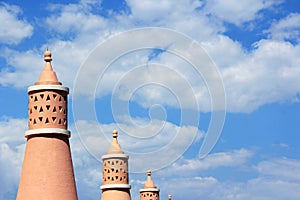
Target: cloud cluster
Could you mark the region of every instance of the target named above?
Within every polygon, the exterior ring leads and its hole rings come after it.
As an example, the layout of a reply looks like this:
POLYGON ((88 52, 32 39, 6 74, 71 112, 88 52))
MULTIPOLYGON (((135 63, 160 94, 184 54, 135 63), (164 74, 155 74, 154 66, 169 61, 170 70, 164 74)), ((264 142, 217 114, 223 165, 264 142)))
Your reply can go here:
POLYGON ((21 169, 25 147, 24 142, 25 141, 24 134, 25 133, 27 120, 23 119, 19 119, 4 117, 6 118, 1 118, 0 125, 0 177, 1 175, 0 183, 2 187, 0 191, 0 199, 15 199, 15 192, 18 186, 19 178, 21 171, 21 169))
POLYGON ((210 14, 217 17, 223 21, 227 22, 232 23, 239 26, 243 25, 243 23, 251 21, 259 17, 259 14, 262 10, 269 9, 273 6, 279 4, 283 1, 269 0, 247 0, 243 1, 235 0, 224 1, 220 0, 209 0, 211 1, 206 1, 206 3, 205 10, 210 14))
MULTIPOLYGON (((226 164, 216 165, 211 165, 211 167, 207 168, 200 165, 194 168, 186 168, 184 173, 180 170, 174 175, 166 179, 159 179, 155 182, 162 191, 161 195, 166 196, 169 192, 175 197, 179 199, 214 199, 237 200, 248 199, 252 200, 259 199, 272 199, 279 200, 287 198, 290 199, 298 199, 300 196, 300 192, 296 189, 299 184, 300 179, 297 175, 297 168, 299 164, 299 160, 295 160, 286 158, 277 158, 272 160, 266 160, 259 162, 256 166, 252 167, 250 173, 257 171, 258 175, 245 181, 222 180, 217 177, 211 176, 206 176, 202 177, 198 175, 200 172, 204 172, 209 169, 216 167, 226 166, 226 164), (187 171, 191 170, 191 175, 186 176, 187 171)), ((235 170, 239 167, 248 163, 251 157, 247 154, 252 152, 248 150, 242 149, 231 152, 225 152, 213 154, 210 155, 211 157, 218 156, 222 159, 226 160, 226 158, 238 156, 237 162, 232 161, 232 164, 228 165, 229 168, 233 167, 235 170), (242 154, 246 155, 242 158, 242 163, 240 159, 242 154)), ((168 168, 158 173, 158 178, 161 173, 166 174, 174 172, 168 168)))
MULTIPOLYGON (((252 159, 255 155, 255 152, 245 149, 238 149, 228 151, 212 153, 202 160, 182 157, 170 166, 153 172, 153 178, 155 183, 161 190, 161 197, 166 196, 170 193, 176 198, 200 199, 198 198, 213 199, 237 200, 246 199, 273 199, 278 200, 287 198, 290 199, 298 199, 300 195, 298 188, 300 182, 299 171, 300 161, 296 159, 282 158, 265 159, 260 161, 256 164, 249 164, 252 159), (245 165, 248 171, 242 171, 248 176, 247 173, 252 174, 249 178, 243 178, 245 181, 239 181, 232 177, 227 180, 225 180, 216 173, 209 174, 212 171, 222 169, 222 173, 226 173, 227 169, 237 172, 245 169, 245 165)), ((101 185, 101 164, 100 159, 102 154, 106 152, 111 139, 111 130, 116 124, 101 125, 105 134, 95 133, 96 127, 100 124, 89 122, 80 122, 82 127, 83 125, 86 132, 78 133, 73 124, 70 129, 72 131, 71 144, 72 155, 78 192, 80 199, 93 199, 100 196, 101 192, 98 186, 101 185), (93 150, 100 152, 99 154, 93 155, 93 150)), ((5 199, 14 199, 16 194, 24 152, 25 140, 23 136, 27 123, 25 119, 7 118, 2 118, 0 122, 0 135, 2 139, 0 141, 0 173, 2 184, 2 188, 0 194, 0 198, 5 199)), ((139 198, 137 190, 141 188, 145 180, 145 173, 140 174, 131 174, 132 194, 133 199, 138 200, 139 198)), ((124 150, 128 144, 134 144, 136 150, 158 145, 155 141, 151 142, 139 141, 136 144, 126 138, 126 136, 120 132, 120 143, 124 150)), ((143 163, 133 162, 134 155, 129 152, 129 165, 136 165, 141 168, 143 172, 149 169, 145 165, 146 159, 143 163)), ((169 140, 168 136, 165 134, 161 136, 160 140, 169 140)), ((173 125, 169 127, 168 132, 177 127, 173 125)), ((154 160, 159 161, 159 155, 154 160)), ((175 146, 174 150, 179 149, 175 146)))
MULTIPOLYGON (((124 30, 132 28, 147 26, 157 26, 170 28, 186 34, 200 43, 219 68, 225 87, 227 99, 227 110, 231 112, 250 112, 265 104, 286 101, 297 101, 300 89, 298 84, 290 84, 298 82, 296 78, 299 74, 299 46, 297 40, 298 34, 297 29, 298 13, 290 14, 285 18, 273 23, 268 30, 262 30, 263 34, 268 34, 270 39, 262 39, 253 44, 253 48, 247 50, 237 41, 225 35, 226 26, 224 22, 229 22, 239 26, 247 22, 255 23, 255 19, 259 17, 259 13, 263 10, 269 9, 281 2, 275 1, 245 1, 236 5, 235 1, 226 2, 226 6, 222 1, 207 2, 191 1, 181 4, 171 1, 165 1, 159 4, 153 1, 140 2, 131 0, 126 2, 130 12, 113 12, 107 17, 101 15, 101 7, 94 2, 81 2, 77 4, 52 4, 49 8, 49 14, 46 18, 47 30, 54 33, 49 44, 42 44, 39 51, 43 51, 47 45, 53 51, 53 65, 59 76, 63 76, 63 82, 72 87, 76 75, 81 65, 95 46, 112 35, 124 30), (285 39, 291 39, 297 43, 291 43, 285 39)), ((32 56, 38 55, 37 50, 30 50, 23 52, 11 50, 4 50, 3 55, 10 67, 2 69, 0 76, 2 85, 11 85, 17 87, 23 87, 33 82, 36 71, 31 68, 41 62, 32 56)), ((175 58, 166 51, 155 57, 151 62, 159 62, 175 70, 181 69, 180 73, 188 80, 195 92, 194 95, 198 101, 202 111, 209 111, 211 105, 209 92, 200 77, 194 77, 190 66, 179 58, 175 58)), ((150 106, 154 102, 173 107, 178 107, 163 90, 157 88, 149 90, 139 90, 139 97, 150 97, 149 99, 133 97, 132 100, 143 106, 150 106)), ((129 65, 133 67, 141 63, 146 64, 151 51, 142 55, 137 54, 137 62, 132 62, 135 58, 135 54, 119 63, 122 68, 114 68, 103 78, 105 87, 111 85, 110 82, 125 73, 129 65)), ((161 76, 169 83, 172 79, 167 75, 161 76)), ((83 88, 90 87, 89 82, 85 82, 83 88)), ((98 63, 94 63, 96 74, 98 63)), ((104 96, 101 92, 98 96, 104 96)), ((112 50, 107 49, 107 53, 112 50)))
POLYGON ((279 41, 285 40, 294 42, 299 43, 299 39, 300 33, 299 28, 300 30, 300 14, 298 13, 292 13, 290 14, 284 18, 279 20, 278 21, 273 23, 269 29, 265 31, 265 32, 269 34, 269 37, 276 40, 281 40, 279 41))
POLYGON ((20 7, 1 2, 0 5, 0 19, 1 23, 0 32, 0 43, 9 44, 15 44, 15 45, 21 42, 22 40, 31 36, 33 32, 33 26, 26 21, 26 20, 19 17, 22 13, 22 11, 20 7))

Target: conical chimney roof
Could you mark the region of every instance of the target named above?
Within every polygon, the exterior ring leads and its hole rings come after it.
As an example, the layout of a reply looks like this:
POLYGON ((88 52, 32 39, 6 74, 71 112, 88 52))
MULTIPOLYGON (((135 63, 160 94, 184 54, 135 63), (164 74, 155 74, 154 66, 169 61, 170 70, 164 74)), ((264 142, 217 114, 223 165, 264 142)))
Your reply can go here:
POLYGON ((151 177, 151 172, 149 169, 147 172, 147 179, 144 185, 143 189, 156 188, 157 188, 154 183, 151 177))
POLYGON ((116 129, 114 129, 112 133, 112 142, 108 151, 107 154, 124 154, 124 153, 121 148, 120 144, 119 144, 117 139, 118 135, 118 133, 116 129))
POLYGON ((39 81, 34 84, 37 85, 61 85, 61 84, 58 80, 56 74, 53 70, 51 63, 52 59, 51 56, 51 52, 47 49, 44 54, 44 60, 46 63, 43 71, 41 72, 39 81))

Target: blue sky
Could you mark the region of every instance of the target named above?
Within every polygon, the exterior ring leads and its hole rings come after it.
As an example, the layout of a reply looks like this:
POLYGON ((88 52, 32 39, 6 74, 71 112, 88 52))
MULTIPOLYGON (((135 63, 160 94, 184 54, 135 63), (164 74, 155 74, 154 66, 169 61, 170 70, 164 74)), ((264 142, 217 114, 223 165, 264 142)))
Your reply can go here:
MULTIPOLYGON (((47 47, 51 50, 53 59, 52 65, 62 83, 70 88, 69 103, 69 128, 72 133, 71 146, 79 199, 99 199, 101 194, 101 156, 106 152, 113 128, 119 129, 121 146, 130 157, 131 199, 139 200, 139 190, 143 185, 148 167, 152 169, 154 181, 161 191, 161 199, 166 199, 168 194, 172 194, 174 199, 241 200, 262 199, 266 200, 299 199, 300 173, 300 99, 300 5, 298 0, 228 0, 139 1, 135 0, 120 1, 100 0, 27 2, 14 0, 0 3, 0 136, 0 199, 15 199, 18 185, 25 145, 24 133, 27 128, 27 87, 36 82, 43 67, 43 53, 47 47), (119 34, 133 29, 145 30, 144 27, 160 27, 173 32, 168 39, 183 34, 204 50, 215 65, 222 81, 226 98, 226 115, 221 135, 211 152, 203 159, 199 159, 198 152, 207 137, 213 111, 211 92, 206 78, 197 75, 190 64, 177 55, 172 54, 172 44, 157 48, 139 49, 117 57, 106 69, 104 75, 96 80, 90 78, 93 73, 99 75, 102 62, 97 62, 91 58, 92 53, 96 54, 110 41, 115 41, 119 34), (93 112, 83 113, 82 106, 90 107, 93 112), (89 74, 83 70, 87 62, 91 65, 89 74), (121 103, 128 105, 129 111, 124 110, 121 103), (130 92, 130 87, 140 86, 130 92), (96 88, 91 93, 88 88, 96 88)), ((146 31, 144 38, 130 37, 117 44, 125 49, 144 40, 164 44, 157 34, 148 39, 146 31)), ((107 45, 103 58, 115 55, 117 49, 107 45)), ((195 55, 186 48, 185 55, 195 55)))

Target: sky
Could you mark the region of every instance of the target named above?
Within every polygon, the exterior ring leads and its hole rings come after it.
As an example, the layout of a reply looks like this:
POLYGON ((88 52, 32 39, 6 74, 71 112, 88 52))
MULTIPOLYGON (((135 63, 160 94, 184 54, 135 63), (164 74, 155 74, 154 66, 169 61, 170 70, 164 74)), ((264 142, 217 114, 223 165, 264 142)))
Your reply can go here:
POLYGON ((145 182, 147 169, 151 169, 154 182, 160 190, 160 199, 167 199, 167 194, 172 194, 173 199, 242 200, 267 200, 300 199, 300 55, 300 5, 298 0, 189 0, 175 1, 139 0, 25 1, 12 0, 0 3, 0 178, 0 199, 10 200, 16 198, 26 141, 23 135, 27 129, 27 88, 37 82, 44 65, 43 54, 47 47, 52 53, 52 65, 63 85, 70 88, 68 117, 71 134, 70 143, 79 199, 89 200, 101 198, 101 157, 108 149, 112 131, 115 127, 119 132, 119 141, 125 153, 129 155, 131 194, 133 200, 139 200, 139 191, 145 182))

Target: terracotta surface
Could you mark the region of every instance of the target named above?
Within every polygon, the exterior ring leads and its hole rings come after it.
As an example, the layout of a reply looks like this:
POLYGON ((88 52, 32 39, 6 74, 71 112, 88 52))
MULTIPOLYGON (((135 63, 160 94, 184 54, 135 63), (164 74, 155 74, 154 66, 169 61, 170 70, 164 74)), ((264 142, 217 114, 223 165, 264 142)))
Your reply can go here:
POLYGON ((128 156, 124 154, 119 143, 117 139, 118 133, 115 129, 112 134, 113 138, 109 150, 106 155, 102 156, 102 186, 100 187, 102 190, 102 200, 130 200, 130 189, 128 171, 128 156))
POLYGON ((41 72, 39 81, 34 84, 37 85, 43 85, 47 84, 56 85, 61 85, 61 84, 58 80, 56 74, 53 70, 51 63, 52 59, 51 54, 51 52, 47 49, 44 54, 44 61, 46 62, 45 65, 44 70, 41 72))
POLYGON ((154 183, 151 176, 151 172, 149 169, 147 172, 147 179, 145 183, 143 188, 145 189, 150 188, 157 188, 154 183))
POLYGON ((143 187, 144 188, 140 190, 140 200, 159 200, 159 188, 158 190, 154 183, 151 176, 151 172, 149 169, 147 172, 147 179, 143 187))
POLYGON ((47 135, 29 137, 26 144, 25 154, 17 198, 19 200, 60 200, 76 200, 77 196, 73 171, 69 142, 66 136, 49 134, 47 135))
POLYGON ((71 155, 69 141, 69 135, 64 133, 67 132, 67 102, 68 88, 61 86, 57 79, 56 75, 51 66, 51 53, 47 50, 44 54, 46 63, 44 70, 41 74, 40 79, 35 86, 29 87, 28 116, 28 125, 29 129, 26 135, 27 140, 20 181, 17 196, 17 200, 77 200, 77 195, 71 155))
POLYGON ((129 200, 131 199, 129 190, 127 189, 128 190, 120 189, 108 189, 110 190, 105 190, 105 192, 102 192, 102 198, 100 199, 105 200, 129 200))
POLYGON ((121 149, 121 147, 117 140, 118 134, 117 130, 113 130, 112 134, 113 138, 112 137, 112 142, 108 151, 107 154, 124 154, 124 153, 121 149))
POLYGON ((56 90, 52 91, 45 91, 33 91, 29 92, 28 101, 28 125, 29 129, 46 128, 58 128, 67 129, 67 93, 64 91, 60 91, 56 90))

